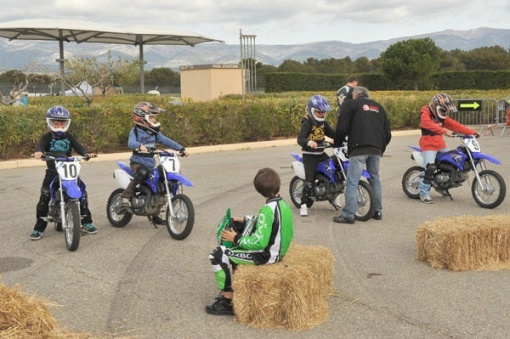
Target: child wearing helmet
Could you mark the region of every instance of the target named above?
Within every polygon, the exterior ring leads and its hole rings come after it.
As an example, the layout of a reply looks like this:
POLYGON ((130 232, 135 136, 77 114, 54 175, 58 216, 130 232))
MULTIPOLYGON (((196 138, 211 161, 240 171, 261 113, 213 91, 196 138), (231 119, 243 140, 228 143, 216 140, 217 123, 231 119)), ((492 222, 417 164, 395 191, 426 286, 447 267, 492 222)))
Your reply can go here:
POLYGON ((122 194, 121 206, 129 211, 131 207, 131 198, 133 194, 134 187, 143 181, 148 170, 155 166, 155 161, 153 157, 145 154, 149 149, 154 149, 158 143, 163 146, 178 151, 187 158, 188 154, 183 146, 166 136, 160 132, 160 124, 156 119, 157 115, 164 110, 148 102, 140 102, 134 106, 132 118, 135 125, 130 131, 128 141, 128 147, 133 150, 133 154, 130 159, 131 170, 135 174, 134 178, 122 194))
POLYGON ((335 131, 325 120, 327 112, 333 109, 327 100, 322 95, 314 95, 309 98, 306 107, 306 116, 301 119, 301 127, 298 135, 297 142, 302 147, 303 158, 303 162, 305 173, 305 180, 301 200, 300 215, 304 217, 308 215, 308 208, 311 202, 309 197, 313 188, 313 184, 315 180, 315 169, 318 163, 328 159, 329 157, 324 151, 324 145, 325 137, 334 138, 335 131))
MULTIPOLYGON (((35 159, 39 159, 43 156, 44 152, 50 152, 62 155, 67 157, 71 156, 73 148, 79 154, 83 156, 88 155, 95 158, 95 153, 89 153, 86 147, 80 143, 74 135, 68 132, 71 122, 71 117, 69 112, 64 106, 51 106, 46 113, 46 122, 49 132, 44 134, 36 146, 33 156, 35 159)), ((47 226, 46 218, 48 213, 50 198, 50 184, 57 174, 54 161, 46 161, 47 169, 42 184, 40 197, 36 209, 36 223, 30 237, 31 240, 38 240, 42 237, 47 226)), ((87 192, 83 191, 84 199, 80 209, 82 216, 82 230, 86 233, 93 234, 97 233, 97 229, 92 223, 92 218, 88 206, 87 192)))
MULTIPOLYGON (((448 116, 450 112, 456 113, 457 109, 453 100, 448 94, 440 93, 433 96, 428 106, 423 106, 421 109, 420 119, 421 137, 419 141, 419 145, 422 151, 425 169, 425 174, 421 179, 419 184, 420 198, 422 202, 429 204, 433 203, 433 199, 430 196, 431 180, 433 180, 433 174, 436 169, 434 164, 437 152, 447 152, 446 144, 442 136, 452 136, 452 132, 478 136, 477 132, 465 126, 448 116)), ((445 191, 440 194, 447 195, 445 191)))

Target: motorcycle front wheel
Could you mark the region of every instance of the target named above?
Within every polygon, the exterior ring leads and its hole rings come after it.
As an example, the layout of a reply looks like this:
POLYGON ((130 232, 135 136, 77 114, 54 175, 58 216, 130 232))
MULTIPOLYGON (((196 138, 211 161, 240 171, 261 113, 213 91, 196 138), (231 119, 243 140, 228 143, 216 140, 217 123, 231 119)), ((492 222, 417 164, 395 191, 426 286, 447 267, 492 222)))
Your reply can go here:
MULTIPOLYGON (((299 176, 294 176, 291 180, 289 187, 289 192, 291 199, 291 200, 296 207, 299 208, 301 207, 301 203, 302 193, 304 185, 304 180, 298 177, 299 176)), ((312 206, 314 202, 312 199, 308 204, 308 208, 312 206)))
POLYGON ((62 224, 65 231, 65 240, 68 251, 75 251, 79 247, 81 232, 81 224, 80 211, 79 206, 77 201, 69 201, 65 207, 65 220, 63 220, 62 224))
POLYGON ((183 194, 176 194, 172 199, 172 206, 173 214, 172 216, 170 208, 167 208, 166 215, 166 223, 167 229, 170 235, 174 239, 179 240, 183 240, 188 237, 192 230, 194 224, 195 214, 194 207, 190 198, 183 194))
POLYGON ((424 170, 419 166, 415 166, 408 169, 404 174, 402 180, 402 188, 404 192, 409 198, 414 199, 419 199, 420 196, 419 191, 419 184, 421 179, 421 175, 424 170))
POLYGON ((124 191, 125 190, 120 188, 113 191, 107 201, 106 211, 108 219, 112 226, 120 228, 125 226, 129 223, 132 218, 132 214, 128 212, 121 208, 121 196, 124 191))
POLYGON ((492 170, 484 170, 479 173, 481 184, 477 180, 473 180, 472 187, 471 186, 472 195, 476 203, 483 208, 491 209, 497 207, 504 201, 506 194, 506 185, 502 176, 498 173, 492 170))
POLYGON ((361 221, 366 221, 372 218, 375 212, 376 206, 375 198, 375 194, 371 186, 366 181, 360 180, 357 189, 357 206, 355 215, 355 219, 361 221))

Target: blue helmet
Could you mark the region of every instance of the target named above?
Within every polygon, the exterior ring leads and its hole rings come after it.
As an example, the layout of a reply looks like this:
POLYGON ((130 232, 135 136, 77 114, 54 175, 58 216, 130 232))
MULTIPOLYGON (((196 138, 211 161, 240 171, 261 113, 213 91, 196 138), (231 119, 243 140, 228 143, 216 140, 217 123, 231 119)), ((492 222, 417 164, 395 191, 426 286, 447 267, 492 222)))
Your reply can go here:
POLYGON ((46 120, 49 131, 56 137, 59 138, 65 136, 69 127, 71 123, 71 119, 69 111, 65 107, 61 106, 52 106, 47 110, 46 115, 46 120))
POLYGON ((312 119, 318 122, 322 122, 325 120, 327 112, 333 109, 327 99, 320 95, 312 95, 308 101, 306 109, 308 116, 312 119), (321 116, 317 116, 317 113, 321 114, 321 116), (323 115, 320 113, 324 113, 323 115))

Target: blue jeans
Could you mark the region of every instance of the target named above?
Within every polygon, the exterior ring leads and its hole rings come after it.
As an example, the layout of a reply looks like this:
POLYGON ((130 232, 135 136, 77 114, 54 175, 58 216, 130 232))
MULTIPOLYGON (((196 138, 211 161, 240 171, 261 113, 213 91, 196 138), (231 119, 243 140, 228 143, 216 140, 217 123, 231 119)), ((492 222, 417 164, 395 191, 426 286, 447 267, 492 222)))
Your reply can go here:
MULTIPOLYGON (((447 147, 443 149, 438 151, 433 150, 429 151, 423 151, 422 154, 423 159, 424 163, 424 168, 426 169, 428 164, 435 163, 435 158, 436 160, 437 153, 447 151, 447 147)), ((424 182, 424 178, 422 175, 418 188, 420 193, 420 197, 423 198, 428 197, 430 194, 431 184, 427 183, 424 182)), ((422 172, 423 176, 426 172, 422 172)))
POLYGON ((382 212, 382 187, 379 176, 379 169, 381 156, 377 155, 360 155, 358 156, 353 156, 349 157, 349 162, 346 177, 346 185, 345 196, 346 204, 342 212, 343 217, 351 220, 354 218, 357 208, 358 201, 357 188, 362 175, 362 171, 365 166, 371 177, 367 180, 374 191, 376 203, 376 212, 382 212))

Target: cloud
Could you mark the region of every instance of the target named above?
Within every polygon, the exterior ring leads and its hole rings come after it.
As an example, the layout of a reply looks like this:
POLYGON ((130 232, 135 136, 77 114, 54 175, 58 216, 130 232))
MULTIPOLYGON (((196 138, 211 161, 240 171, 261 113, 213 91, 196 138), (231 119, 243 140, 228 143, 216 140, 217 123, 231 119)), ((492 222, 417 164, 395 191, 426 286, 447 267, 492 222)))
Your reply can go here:
POLYGON ((328 0, 206 0, 175 2, 156 0, 90 0, 86 1, 82 0, 2 0, 0 20, 6 21, 35 18, 73 19, 92 21, 113 25, 153 25, 159 27, 169 25, 176 28, 194 32, 235 44, 239 43, 239 32, 257 35, 257 44, 289 44, 331 40, 338 40, 355 43, 389 39, 397 37, 428 33, 451 29, 462 30, 480 27, 507 28, 510 15, 510 2, 506 0, 365 0, 348 1, 328 0))

